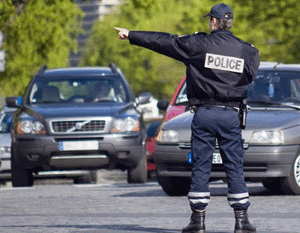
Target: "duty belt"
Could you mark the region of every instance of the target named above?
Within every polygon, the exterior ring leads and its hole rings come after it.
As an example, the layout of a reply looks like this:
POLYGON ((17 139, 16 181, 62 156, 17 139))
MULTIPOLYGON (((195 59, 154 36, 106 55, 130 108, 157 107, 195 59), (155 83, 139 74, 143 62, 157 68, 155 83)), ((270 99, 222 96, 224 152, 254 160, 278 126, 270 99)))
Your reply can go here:
POLYGON ((239 112, 241 102, 223 102, 212 100, 200 100, 202 101, 198 104, 190 106, 190 110, 192 113, 196 112, 197 108, 200 107, 206 106, 208 107, 215 106, 213 107, 218 107, 226 109, 227 108, 232 109, 238 112, 239 112))
POLYGON ((237 107, 231 107, 219 105, 198 105, 196 106, 192 106, 190 107, 190 111, 191 113, 195 113, 199 106, 200 107, 217 107, 225 109, 231 109, 236 111, 238 112, 241 110, 237 107))
POLYGON ((200 101, 194 106, 198 107, 203 106, 221 106, 235 108, 233 107, 239 108, 239 107, 241 103, 239 102, 225 102, 213 100, 205 100, 205 99, 200 101))
POLYGON ((238 112, 238 115, 240 123, 240 127, 241 129, 245 129, 246 125, 246 118, 248 110, 245 101, 241 102, 222 102, 206 100, 202 100, 196 105, 191 105, 190 107, 190 111, 191 113, 195 113, 197 110, 197 108, 202 106, 205 107, 212 107, 212 106, 216 107, 225 108, 223 109, 229 108, 234 110, 238 112))

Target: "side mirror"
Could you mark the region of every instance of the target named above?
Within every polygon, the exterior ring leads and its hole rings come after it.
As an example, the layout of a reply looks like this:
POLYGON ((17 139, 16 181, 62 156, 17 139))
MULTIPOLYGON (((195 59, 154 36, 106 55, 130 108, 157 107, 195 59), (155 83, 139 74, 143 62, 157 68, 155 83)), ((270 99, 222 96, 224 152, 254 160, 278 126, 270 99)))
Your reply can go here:
POLYGON ((146 104, 150 102, 151 98, 153 98, 152 94, 148 92, 142 92, 144 93, 140 93, 137 98, 137 104, 139 105, 146 104))
POLYGON ((18 97, 7 97, 5 100, 7 106, 9 107, 16 108, 20 108, 19 102, 20 102, 18 97))
POLYGON ((169 101, 166 99, 162 99, 164 100, 160 100, 157 104, 158 109, 161 110, 166 111, 169 105, 169 101))

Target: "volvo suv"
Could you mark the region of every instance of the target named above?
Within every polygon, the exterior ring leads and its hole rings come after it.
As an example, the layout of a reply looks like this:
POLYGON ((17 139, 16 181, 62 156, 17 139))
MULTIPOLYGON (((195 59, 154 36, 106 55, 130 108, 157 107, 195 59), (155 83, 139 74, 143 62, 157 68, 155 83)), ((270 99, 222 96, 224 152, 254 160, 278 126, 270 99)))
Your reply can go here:
POLYGON ((108 67, 92 67, 48 69, 44 66, 35 74, 26 89, 20 106, 16 97, 6 97, 6 106, 18 108, 14 114, 11 129, 12 142, 11 151, 11 178, 13 187, 26 186, 32 186, 34 182, 34 174, 43 171, 85 169, 120 169, 128 171, 128 183, 143 183, 147 181, 147 160, 145 150, 145 128, 142 115, 137 109, 138 105, 148 103, 151 95, 142 94, 135 98, 126 79, 120 70, 113 63, 108 67))

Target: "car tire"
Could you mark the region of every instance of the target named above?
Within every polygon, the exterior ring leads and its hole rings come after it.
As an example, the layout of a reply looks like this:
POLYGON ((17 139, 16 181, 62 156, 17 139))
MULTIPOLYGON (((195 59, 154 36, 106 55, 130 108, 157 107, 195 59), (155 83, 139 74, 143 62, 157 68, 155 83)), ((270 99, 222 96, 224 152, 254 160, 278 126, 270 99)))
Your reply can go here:
POLYGON ((137 165, 138 166, 133 167, 129 167, 128 170, 127 181, 129 184, 136 183, 146 183, 148 179, 147 163, 147 159, 145 155, 144 153, 142 158, 137 165))
POLYGON ((282 180, 281 178, 270 178, 262 181, 263 186, 271 192, 275 194, 283 194, 283 192, 281 188, 281 184, 282 180))
POLYGON ((165 193, 170 196, 185 196, 188 194, 190 187, 190 182, 191 182, 190 178, 182 177, 165 177, 157 176, 158 181, 162 188, 165 193))
POLYGON ((97 183, 97 170, 93 170, 89 172, 90 173, 83 176, 78 177, 74 179, 74 184, 90 184, 97 183))
POLYGON ((92 170, 90 171, 91 181, 92 183, 96 184, 98 180, 98 171, 96 170, 92 170))
POLYGON ((296 195, 300 195, 300 155, 298 155, 295 159, 289 176, 283 179, 282 184, 282 190, 283 190, 285 194, 296 195))
POLYGON ((14 156, 12 151, 11 162, 11 178, 12 186, 15 187, 28 187, 33 186, 34 180, 33 174, 32 170, 26 169, 24 169, 15 161, 14 156))

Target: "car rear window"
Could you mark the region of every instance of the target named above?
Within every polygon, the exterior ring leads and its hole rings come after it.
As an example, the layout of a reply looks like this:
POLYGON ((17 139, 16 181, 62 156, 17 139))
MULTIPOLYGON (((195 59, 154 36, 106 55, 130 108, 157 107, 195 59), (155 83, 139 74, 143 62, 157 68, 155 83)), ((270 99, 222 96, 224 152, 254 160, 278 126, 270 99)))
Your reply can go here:
POLYGON ((249 85, 248 94, 248 102, 260 101, 263 102, 287 102, 300 103, 300 72, 281 71, 277 71, 273 70, 274 71, 259 71, 252 83, 249 85))
POLYGON ((180 90, 181 91, 179 91, 174 103, 176 105, 187 105, 188 101, 187 94, 187 89, 186 82, 184 82, 180 90))
MULTIPOLYGON (((300 72, 292 71, 279 71, 272 70, 268 71, 259 71, 251 84, 249 85, 247 102, 251 103, 255 102, 257 104, 273 103, 277 103, 290 102, 296 104, 300 104, 300 72)), ((184 105, 188 104, 186 81, 182 86, 175 100, 174 105, 184 105)))

